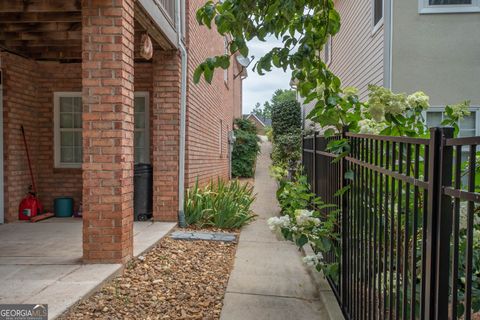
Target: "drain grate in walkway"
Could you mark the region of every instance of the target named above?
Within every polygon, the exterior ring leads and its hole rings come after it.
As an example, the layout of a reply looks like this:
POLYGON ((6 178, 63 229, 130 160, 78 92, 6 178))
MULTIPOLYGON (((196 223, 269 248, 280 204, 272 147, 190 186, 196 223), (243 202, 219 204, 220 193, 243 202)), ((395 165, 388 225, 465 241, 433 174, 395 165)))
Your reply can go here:
POLYGON ((232 242, 236 241, 236 235, 234 234, 223 233, 213 232, 196 232, 180 231, 176 231, 171 234, 171 238, 178 240, 196 240, 213 241, 232 242))

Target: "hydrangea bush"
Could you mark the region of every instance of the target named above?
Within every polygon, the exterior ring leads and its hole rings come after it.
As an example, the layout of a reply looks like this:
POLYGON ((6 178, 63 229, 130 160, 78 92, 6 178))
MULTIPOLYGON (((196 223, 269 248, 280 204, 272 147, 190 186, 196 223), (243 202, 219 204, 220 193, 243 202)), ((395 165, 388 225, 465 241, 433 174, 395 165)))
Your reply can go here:
POLYGON ((273 167, 271 171, 272 176, 276 178, 279 184, 279 188, 277 192, 277 196, 281 209, 282 215, 279 217, 272 217, 267 222, 271 230, 286 240, 295 243, 300 249, 307 245, 311 247, 315 253, 315 256, 308 256, 303 260, 314 267, 319 271, 323 271, 325 275, 329 275, 332 279, 336 279, 338 275, 338 264, 332 264, 328 263, 322 258, 325 254, 330 253, 339 254, 338 249, 334 244, 339 240, 339 235, 337 231, 337 216, 339 212, 335 205, 325 203, 318 197, 310 191, 306 176, 298 174, 291 181, 286 178, 287 174, 286 170, 279 167, 273 167))

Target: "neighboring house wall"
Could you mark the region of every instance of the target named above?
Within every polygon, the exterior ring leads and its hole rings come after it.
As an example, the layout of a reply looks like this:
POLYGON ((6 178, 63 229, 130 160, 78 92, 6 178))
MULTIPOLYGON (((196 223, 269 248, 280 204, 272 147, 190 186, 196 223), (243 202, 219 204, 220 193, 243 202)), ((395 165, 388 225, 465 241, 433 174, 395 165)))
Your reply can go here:
POLYGON ((330 67, 331 71, 341 79, 343 87, 353 86, 359 89, 359 96, 364 101, 368 96, 368 84, 383 85, 384 37, 383 23, 380 23, 374 30, 373 19, 373 0, 360 0, 356 1, 346 0, 336 0, 335 6, 341 17, 341 27, 339 33, 332 38, 331 60, 330 67))
POLYGON ((262 123, 261 123, 259 119, 254 116, 250 115, 246 118, 254 124, 257 129, 257 134, 260 135, 265 135, 265 125, 262 123))
POLYGON ((186 187, 191 186, 197 178, 202 184, 218 177, 228 179, 229 175, 228 142, 228 133, 233 127, 233 120, 242 113, 237 109, 241 108, 241 81, 240 77, 234 80, 234 58, 231 59, 231 65, 228 70, 227 81, 224 81, 225 75, 223 70, 216 70, 211 84, 206 83, 202 78, 199 84, 193 84, 193 74, 196 67, 207 58, 211 56, 224 54, 225 50, 224 38, 219 35, 215 29, 210 30, 204 26, 199 26, 195 16, 196 10, 206 2, 202 0, 193 0, 187 2, 188 22, 187 43, 189 56, 188 67, 187 123, 186 148, 186 187))
MULTIPOLYGON (((361 100, 366 100, 368 97, 368 85, 372 84, 377 85, 384 85, 384 27, 381 21, 374 29, 373 16, 373 0, 360 0, 356 1, 342 0, 337 0, 334 5, 341 18, 341 27, 339 32, 332 38, 331 45, 330 62, 329 67, 331 71, 341 79, 343 87, 353 86, 359 89, 359 95, 361 100)), ((313 108, 316 102, 315 101, 303 106, 302 114, 304 119, 313 108)), ((309 127, 311 122, 306 119, 304 127, 309 127)), ((298 100, 302 103, 302 99, 298 100)))
POLYGON ((394 91, 411 93, 420 89, 431 97, 431 105, 442 105, 456 103, 466 99, 471 100, 473 105, 480 105, 480 13, 419 14, 418 0, 404 0, 400 1, 393 1, 393 21, 392 82, 394 91))

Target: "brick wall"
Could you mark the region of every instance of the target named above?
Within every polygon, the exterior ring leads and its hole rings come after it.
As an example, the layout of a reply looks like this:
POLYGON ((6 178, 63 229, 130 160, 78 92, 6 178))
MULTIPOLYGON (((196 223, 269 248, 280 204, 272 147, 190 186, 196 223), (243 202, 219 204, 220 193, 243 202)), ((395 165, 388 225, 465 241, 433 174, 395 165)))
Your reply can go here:
POLYGON ((195 12, 206 1, 200 0, 188 1, 187 8, 188 14, 187 18, 188 24, 187 43, 189 55, 188 72, 187 116, 186 157, 186 184, 191 186, 197 177, 200 183, 205 183, 217 177, 228 179, 228 131, 232 130, 234 116, 239 117, 241 113, 239 111, 241 95, 241 78, 234 79, 234 61, 232 57, 231 66, 228 70, 228 82, 224 81, 224 70, 216 70, 211 86, 203 80, 197 85, 193 84, 193 73, 196 67, 208 57, 224 53, 224 39, 214 30, 209 30, 203 26, 199 26, 195 17, 195 12))
MULTIPOLYGON (((46 210, 53 212, 53 202, 55 198, 62 196, 73 196, 76 210, 82 199, 82 169, 55 168, 54 163, 54 92, 82 92, 81 64, 77 63, 67 64, 62 64, 54 62, 38 62, 8 53, 1 53, 2 63, 4 71, 4 130, 5 214, 6 221, 10 222, 18 220, 18 206, 31 182, 25 151, 20 129, 20 125, 24 124, 39 197, 46 210)), ((150 114, 152 110, 152 62, 135 63, 135 91, 149 91, 150 99, 150 114)))
MULTIPOLYGON (((34 173, 38 173, 36 161, 38 157, 38 133, 39 125, 37 116, 39 107, 35 82, 37 78, 36 63, 26 59, 7 53, 1 53, 4 82, 3 90, 4 96, 4 165, 5 213, 5 221, 10 222, 18 219, 18 207, 21 200, 25 195, 31 182, 27 159, 20 127, 23 123, 25 129, 34 173)), ((38 174, 34 177, 38 183, 38 174)))
POLYGON ((88 262, 114 263, 125 262, 130 259, 133 253, 133 176, 134 150, 133 146, 134 134, 133 109, 134 87, 134 23, 133 12, 134 0, 102 1, 82 1, 82 82, 83 116, 83 201, 84 205, 83 226, 83 259, 88 262))
POLYGON ((54 168, 54 92, 76 92, 81 93, 82 88, 81 79, 81 65, 77 63, 73 64, 63 64, 52 62, 47 62, 43 63, 39 62, 37 65, 38 75, 37 86, 38 90, 37 99, 39 105, 37 114, 38 124, 36 132, 38 135, 38 159, 37 157, 39 196, 45 208, 53 213, 53 204, 55 198, 63 196, 69 196, 74 198, 75 211, 77 209, 82 197, 82 169, 54 168))
POLYGON ((170 221, 177 221, 178 201, 179 139, 180 101, 180 80, 181 60, 177 51, 162 51, 156 50, 153 59, 153 103, 152 110, 153 114, 152 131, 152 146, 153 182, 153 214, 155 220, 170 221))

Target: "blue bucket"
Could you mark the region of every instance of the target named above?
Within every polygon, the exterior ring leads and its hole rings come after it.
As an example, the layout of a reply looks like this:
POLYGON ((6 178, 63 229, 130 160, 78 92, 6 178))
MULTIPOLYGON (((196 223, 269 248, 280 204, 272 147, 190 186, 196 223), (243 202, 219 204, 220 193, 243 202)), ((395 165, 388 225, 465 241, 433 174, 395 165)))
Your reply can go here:
POLYGON ((54 201, 54 212, 56 217, 71 217, 73 214, 73 198, 69 197, 62 197, 60 198, 56 198, 54 201))

